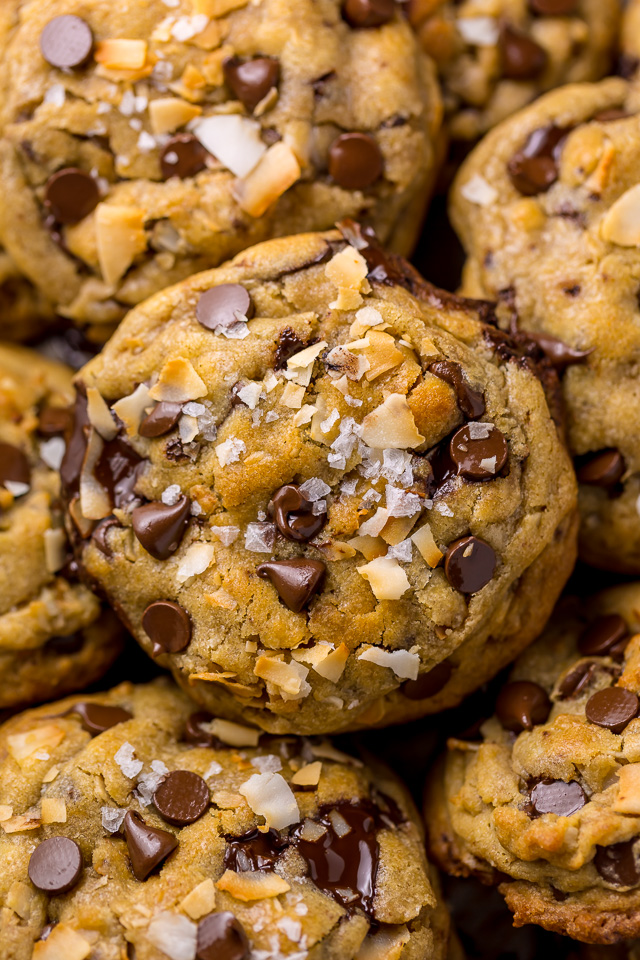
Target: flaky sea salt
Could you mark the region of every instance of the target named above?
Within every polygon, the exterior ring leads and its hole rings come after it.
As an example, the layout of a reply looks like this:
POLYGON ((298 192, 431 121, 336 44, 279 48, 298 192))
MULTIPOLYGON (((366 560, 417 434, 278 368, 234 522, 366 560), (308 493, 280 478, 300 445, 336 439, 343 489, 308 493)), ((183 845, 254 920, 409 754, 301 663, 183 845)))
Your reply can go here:
POLYGON ((356 479, 343 480, 340 486, 341 492, 345 494, 350 496, 355 495, 358 481, 356 477, 356 479))
POLYGON ((173 38, 181 42, 184 42, 191 39, 204 31, 208 24, 209 20, 206 14, 196 14, 191 16, 183 16, 178 18, 171 29, 171 34, 173 38))
POLYGON ((253 552, 270 553, 272 550, 275 542, 276 530, 275 525, 266 522, 248 523, 245 535, 245 549, 253 552))
POLYGON ((483 422, 470 421, 467 425, 467 431, 471 440, 476 440, 487 439, 490 435, 493 429, 492 424, 483 422))
POLYGON ((498 198, 498 192, 485 178, 478 174, 474 174, 460 189, 461 195, 470 202, 483 207, 492 205, 498 198))
POLYGON ((212 761, 202 777, 206 780, 213 777, 218 775, 222 772, 223 768, 217 761, 212 761))
POLYGON ((175 505, 182 495, 181 487, 177 484, 172 484, 164 490, 161 496, 162 503, 166 505, 175 505))
POLYGON ((308 501, 313 502, 317 501, 324 497, 331 492, 331 487, 321 479, 315 477, 309 479, 299 486, 299 491, 308 501))
POLYGON ((115 761, 120 768, 122 772, 127 778, 132 779, 138 775, 143 769, 143 762, 134 758, 135 753, 133 745, 126 741, 124 742, 114 756, 115 761))
POLYGON ((65 102, 66 94, 64 86, 61 84, 52 84, 47 90, 43 98, 43 102, 58 107, 62 107, 65 102))
POLYGON ((213 527, 211 532, 215 533, 221 543, 225 546, 230 546, 238 537, 240 533, 240 528, 233 526, 221 526, 219 527, 213 527))
POLYGON ((101 814, 102 826, 108 833, 112 834, 118 832, 124 820, 127 811, 123 809, 106 806, 101 807, 101 814))
POLYGON ((453 517, 454 515, 453 511, 443 502, 439 502, 433 505, 435 506, 432 508, 443 516, 449 517, 453 517))
POLYGON ((221 466, 225 466, 232 463, 239 461, 242 454, 246 452, 246 447, 245 442, 237 438, 229 438, 229 439, 217 445, 215 451, 218 459, 221 466))
POLYGON ((258 769, 260 773, 276 773, 282 770, 282 763, 279 757, 272 755, 268 755, 266 756, 258 756, 251 760, 251 765, 258 769))
POLYGON ((393 517, 410 517, 421 511, 422 507, 422 499, 416 494, 409 493, 402 489, 387 483, 385 490, 386 498, 386 505, 389 515, 393 517))
POLYGON ((404 563, 409 563, 412 559, 412 541, 407 539, 393 546, 390 546, 387 553, 387 556, 394 558, 404 563))
POLYGON ((154 793, 162 781, 170 771, 163 761, 155 760, 151 762, 151 771, 140 775, 135 792, 134 793, 144 806, 149 806, 152 802, 154 793))

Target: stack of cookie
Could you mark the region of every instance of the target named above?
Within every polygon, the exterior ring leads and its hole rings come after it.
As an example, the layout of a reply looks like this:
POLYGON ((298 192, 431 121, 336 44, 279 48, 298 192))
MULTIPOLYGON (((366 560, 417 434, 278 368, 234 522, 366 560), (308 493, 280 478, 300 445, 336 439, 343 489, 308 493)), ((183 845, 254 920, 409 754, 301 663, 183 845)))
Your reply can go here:
POLYGON ((133 5, 92 0, 2 0, 0 16, 0 695, 0 960, 442 960, 482 955, 463 924, 459 943, 436 870, 497 885, 518 925, 532 923, 588 944, 610 944, 640 938, 640 686, 640 587, 613 575, 640 575, 640 198, 636 149, 640 2, 629 7, 621 38, 626 78, 610 77, 622 14, 617 0, 149 0, 133 5), (460 291, 444 292, 405 260, 440 224, 425 213, 443 171, 457 167, 450 211, 467 255, 460 291), (427 781, 424 818, 415 809, 427 781))

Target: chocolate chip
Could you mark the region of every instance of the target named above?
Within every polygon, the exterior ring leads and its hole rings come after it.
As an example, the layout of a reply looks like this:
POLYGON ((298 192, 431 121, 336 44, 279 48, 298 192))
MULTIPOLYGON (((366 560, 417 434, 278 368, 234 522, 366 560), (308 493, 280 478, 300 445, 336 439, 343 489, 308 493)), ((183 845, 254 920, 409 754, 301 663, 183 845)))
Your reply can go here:
POLYGON ((133 811, 129 810, 126 814, 123 823, 124 832, 129 854, 132 870, 137 880, 143 881, 169 856, 178 845, 178 841, 174 835, 164 830, 148 826, 142 818, 133 811))
POLYGON ((634 853, 634 847, 636 839, 627 841, 604 847, 598 846, 593 862, 596 869, 604 880, 614 885, 630 887, 636 885, 640 879, 640 873, 634 853))
POLYGON ((200 960, 248 960, 250 953, 249 943, 243 928, 239 922, 232 913, 225 911, 208 915, 198 925, 197 932, 196 957, 200 960))
POLYGON ((445 574, 450 584, 457 590, 465 594, 472 594, 476 593, 489 583, 494 574, 497 562, 496 555, 492 547, 481 539, 471 536, 459 539, 448 546, 445 558, 445 574))
POLYGON ((141 437, 152 439, 162 436, 169 432, 177 423, 182 413, 182 404, 173 402, 161 401, 155 407, 142 421, 139 427, 138 432, 141 437))
POLYGON ((599 617, 584 630, 578 641, 578 649, 584 656, 612 656, 617 657, 621 655, 628 642, 629 632, 626 622, 619 614, 607 614, 599 617))
POLYGON ((577 471, 578 481, 583 484, 600 487, 607 489, 616 486, 624 475, 626 468, 625 460, 617 449, 609 449, 580 459, 577 471))
POLYGON ((575 12, 577 8, 579 0, 529 0, 529 7, 533 13, 543 16, 567 16, 575 12))
POLYGON ((588 720, 593 723, 606 728, 617 734, 621 733, 633 718, 637 716, 639 705, 638 697, 632 692, 622 687, 613 686, 599 691, 592 695, 586 703, 585 713, 588 720))
POLYGON ((592 350, 582 351, 572 347, 560 340, 547 334, 526 331, 526 336, 537 344, 543 352, 546 358, 556 370, 562 372, 569 366, 581 363, 591 354, 592 350))
POLYGON ((165 777, 156 790, 153 799, 156 808, 164 820, 175 826, 184 826, 195 822, 206 810, 210 801, 209 789, 204 779, 192 771, 178 770, 170 773, 165 777))
POLYGON ((620 108, 611 108, 600 111, 591 118, 596 122, 605 123, 614 122, 622 119, 626 119, 631 116, 628 112, 620 108))
POLYGON ((63 15, 54 18, 47 23, 40 35, 40 47, 43 57, 51 66, 62 69, 76 68, 85 64, 93 51, 94 40, 91 28, 83 19, 73 15, 63 15))
POLYGON ((201 325, 210 330, 225 329, 238 322, 238 315, 242 318, 251 318, 253 314, 253 304, 250 296, 246 289, 240 284, 223 284, 212 288, 201 294, 196 309, 196 318, 201 325))
POLYGON ((192 625, 188 613, 178 604, 168 600, 160 600, 152 603, 145 609, 142 619, 142 626, 153 643, 152 655, 156 656, 162 653, 175 653, 184 649, 189 645, 192 634, 192 625))
POLYGON ((434 695, 442 690, 449 680, 452 673, 452 667, 450 663, 445 660, 415 680, 409 680, 402 684, 400 689, 402 694, 408 699, 415 701, 423 700, 434 695))
POLYGON ((393 19, 396 8, 395 0, 345 0, 342 9, 344 18, 353 28, 368 28, 381 26, 393 19))
POLYGON ((486 408, 483 394, 469 386, 464 379, 461 366, 455 362, 443 360, 431 363, 428 367, 428 371, 454 388, 459 409, 469 419, 476 419, 484 414, 486 408))
POLYGON ((133 530, 138 540, 147 552, 157 560, 166 560, 177 550, 188 525, 190 516, 191 502, 186 496, 181 496, 175 504, 171 505, 156 501, 137 507, 133 510, 132 517, 133 530))
POLYGON ((326 522, 327 516, 325 512, 314 516, 312 503, 300 493, 298 486, 291 483, 278 489, 274 494, 269 504, 269 514, 274 517, 276 525, 281 533, 286 539, 296 542, 308 542, 320 532, 326 522))
POLYGON ((303 349, 307 345, 291 327, 285 327, 279 334, 279 338, 274 359, 274 367, 276 370, 283 369, 286 365, 291 356, 303 349))
POLYGON ((6 483, 7 481, 20 483, 29 485, 31 480, 31 471, 28 459, 20 449, 10 444, 4 443, 0 443, 0 484, 6 483))
POLYGON ((206 162, 208 154, 205 148, 194 135, 187 133, 182 133, 171 138, 162 150, 160 157, 161 174, 164 180, 176 177, 183 179, 193 177, 206 168, 206 162))
POLYGON ((68 408, 44 406, 40 411, 38 417, 38 432, 41 436, 50 437, 63 435, 72 426, 72 411, 68 408))
POLYGON ((566 675, 559 685, 558 692, 560 699, 571 699, 579 695, 589 684, 597 667, 596 661, 585 661, 580 663, 566 675))
POLYGON ((73 888, 79 881, 83 867, 81 851, 77 843, 69 838, 61 836, 54 836, 39 843, 30 858, 28 868, 28 875, 34 886, 43 892, 53 896, 62 894, 73 888))
POLYGON ((502 64, 502 76, 508 79, 517 80, 527 80, 536 78, 545 70, 548 60, 548 55, 542 47, 523 32, 505 24, 500 31, 499 46, 502 64))
POLYGON ((100 200, 100 192, 96 180, 89 174, 77 168, 70 167, 61 170, 51 176, 45 185, 45 204, 57 222, 61 224, 75 224, 81 221, 94 211, 100 200))
POLYGON ((269 579, 283 602, 292 611, 298 613, 307 605, 315 594, 320 590, 326 571, 325 564, 321 561, 298 558, 293 560, 272 561, 261 564, 257 569, 258 576, 264 579, 269 579))
POLYGON ((452 437, 449 446, 450 456, 457 468, 458 474, 470 480, 481 481, 495 478, 506 464, 508 457, 508 447, 506 439, 499 429, 490 424, 473 424, 462 426, 452 437))
POLYGON ((280 66, 278 60, 268 57, 258 57, 244 61, 237 57, 229 57, 223 63, 223 69, 225 80, 235 95, 249 112, 253 112, 258 105, 273 87, 277 87, 280 75, 280 66))
POLYGON ((505 685, 499 693, 496 703, 496 715, 504 728, 516 733, 520 733, 525 730, 531 730, 535 725, 542 724, 546 721, 551 709, 551 703, 545 690, 536 683, 529 681, 514 681, 505 685))
POLYGON ((534 786, 530 794, 530 800, 535 812, 541 815, 551 813, 560 816, 569 816, 581 809, 587 802, 587 797, 579 783, 575 781, 565 782, 561 780, 544 779, 534 786))
POLYGON ((202 724, 209 723, 214 719, 212 715, 203 711, 199 711, 190 715, 186 722, 184 736, 185 741, 195 746, 208 747, 217 747, 220 742, 213 735, 202 729, 202 724))
POLYGON ((525 146, 512 157, 508 164, 507 170, 512 183, 519 192, 526 196, 533 196, 547 191, 558 178, 558 157, 569 130, 552 125, 532 131, 526 142, 525 146))
POLYGON ((382 154, 376 140, 370 135, 356 132, 342 134, 333 141, 329 150, 329 159, 328 164, 329 174, 338 185, 349 190, 363 190, 375 183, 383 173, 384 163, 382 154))
POLYGON ((99 523, 97 527, 92 531, 91 537, 92 541, 104 556, 109 558, 113 556, 113 551, 108 541, 108 535, 109 531, 116 527, 120 527, 119 521, 113 516, 107 518, 99 523))
POLYGON ((73 706, 69 712, 77 714, 81 718, 82 727, 93 736, 99 735, 114 726, 132 719, 133 715, 128 711, 120 707, 88 702, 81 702, 73 706))
POLYGON ((76 631, 75 633, 59 636, 50 637, 46 642, 44 648, 45 652, 56 657, 65 656, 72 656, 78 653, 83 649, 85 641, 84 634, 80 631, 76 631))

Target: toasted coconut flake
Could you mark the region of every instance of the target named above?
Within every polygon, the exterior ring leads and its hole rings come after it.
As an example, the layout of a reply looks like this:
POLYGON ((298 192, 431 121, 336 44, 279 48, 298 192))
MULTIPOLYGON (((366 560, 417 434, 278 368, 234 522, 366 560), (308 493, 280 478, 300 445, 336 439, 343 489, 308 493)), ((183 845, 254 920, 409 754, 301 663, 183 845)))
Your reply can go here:
POLYGON ((381 533, 381 537, 388 545, 395 546, 405 540, 411 530, 417 521, 420 513, 416 513, 413 517, 392 517, 389 519, 381 533))
POLYGON ((268 149, 261 138, 261 126, 255 121, 237 114, 209 116, 196 123, 193 129, 194 134, 206 149, 237 177, 246 177, 254 169, 268 149))
POLYGON ((233 194, 240 207, 251 216, 257 218, 262 216, 272 204, 290 188, 300 177, 302 172, 298 161, 292 149, 284 142, 280 141, 271 146, 261 158, 258 163, 245 178, 234 185, 233 194))
POLYGON ((372 647, 359 654, 358 659, 376 664, 385 668, 391 669, 398 678, 415 680, 418 676, 420 661, 419 654, 403 650, 387 651, 377 647, 372 647))
POLYGON ((331 376, 341 375, 338 379, 333 381, 333 386, 340 390, 345 396, 349 386, 345 379, 358 382, 369 369, 369 362, 365 356, 354 353, 344 345, 340 345, 333 348, 327 355, 325 360, 331 376))
POLYGON ((45 564, 48 572, 52 573, 56 573, 65 565, 67 557, 67 539, 64 529, 60 528, 45 530, 44 535, 45 564))
POLYGON ((426 439, 417 431, 414 416, 404 395, 395 393, 388 396, 382 404, 366 416, 362 424, 361 436, 363 441, 370 447, 381 449, 410 449, 418 446, 426 439))
POLYGON ((5 833, 10 834, 39 829, 41 826, 41 819, 34 814, 25 814, 17 816, 5 821, 0 824, 5 833))
POLYGON ((212 878, 207 878, 199 884, 184 898, 180 904, 180 908, 191 917, 192 920, 197 921, 214 910, 216 901, 216 893, 214 884, 212 878))
POLYGON ((387 508, 379 507, 374 515, 360 525, 359 530, 360 536, 378 537, 386 525, 389 519, 389 514, 387 508))
POLYGON ((327 341, 320 341, 307 347, 290 357, 287 363, 287 370, 290 372, 305 369, 312 365, 320 354, 327 346, 327 341))
POLYGON ((409 588, 410 584, 406 574, 396 559, 387 557, 380 557, 357 569, 360 574, 368 581, 375 596, 379 600, 399 600, 409 588))
POLYGON ((619 782, 619 786, 618 795, 615 800, 613 806, 614 811, 621 813, 635 815, 640 815, 640 762, 623 766, 618 772, 619 782))
POLYGON ((161 371, 157 382, 149 392, 151 399, 159 401, 184 402, 201 398, 207 395, 207 386, 197 373, 189 360, 183 357, 176 357, 166 361, 161 371))
POLYGON ((79 486, 79 499, 81 512, 84 519, 89 520, 99 520, 108 517, 112 510, 111 502, 107 492, 97 479, 94 470, 104 448, 104 442, 95 429, 90 430, 90 436, 81 471, 79 486))
POLYGON ((331 261, 327 264, 325 271, 327 278, 338 287, 338 295, 335 301, 329 304, 331 309, 350 310, 360 307, 363 301, 362 293, 368 272, 367 264, 364 258, 354 247, 348 246, 334 255, 331 261))
POLYGON ((13 806, 6 804, 0 804, 0 823, 4 822, 12 818, 13 812, 13 806))
POLYGON ((196 542, 191 544, 185 552, 180 562, 176 575, 176 579, 180 584, 184 583, 192 577, 197 576, 205 572, 214 561, 215 555, 215 549, 213 544, 196 542))
POLYGON ((23 761, 31 759, 33 755, 41 751, 53 750, 60 744, 65 737, 65 731, 59 725, 52 723, 36 727, 25 732, 7 736, 8 751, 18 764, 22 766, 23 761))
POLYGON ((91 953, 92 947, 89 941, 76 930, 67 924, 60 923, 54 926, 46 940, 37 942, 33 948, 32 960, 85 960, 91 953))
POLYGON ((280 403, 292 409, 300 409, 304 400, 305 390, 305 386, 300 386, 291 382, 286 384, 284 390, 280 399, 280 403))
POLYGON ((640 183, 625 192, 610 208, 601 223, 601 234, 604 240, 625 247, 634 247, 640 245, 640 183))
POLYGON ((317 786, 319 782, 322 770, 322 761, 314 761, 302 767, 302 768, 295 773, 291 779, 291 783, 300 786, 317 786))
POLYGON ((341 642, 340 646, 321 661, 312 667, 319 675, 333 683, 337 683, 341 676, 345 668, 349 655, 349 651, 345 644, 341 642))
POLYGON ((87 387, 87 413, 89 421, 95 429, 105 441, 109 441, 115 438, 118 432, 118 427, 104 399, 96 388, 92 387, 87 387))
POLYGON ((98 256, 101 273, 106 283, 114 287, 122 278, 138 255, 147 249, 147 239, 144 227, 145 215, 144 210, 131 206, 118 206, 101 202, 95 210, 96 239, 98 256))
POLYGON ((52 782, 57 778, 59 772, 59 768, 54 765, 44 776, 42 780, 44 784, 52 782))
POLYGON ((58 823, 67 823, 67 810, 65 800, 61 798, 50 798, 44 797, 41 802, 41 819, 43 824, 58 823))
POLYGON ((147 940, 172 960, 195 960, 196 950, 197 926, 185 916, 166 911, 158 914, 150 923, 147 932, 147 940))
POLYGON ((306 818, 300 831, 300 837, 304 840, 310 842, 316 842, 322 838, 327 833, 327 829, 323 825, 319 824, 312 820, 306 818))
POLYGON ((228 893, 233 897, 244 902, 249 902, 276 897, 287 892, 291 889, 290 884, 276 873, 250 872, 237 873, 231 870, 227 870, 216 884, 217 888, 228 893))
POLYGON ((300 699, 309 694, 311 688, 306 681, 309 670, 295 662, 286 663, 276 658, 262 655, 258 659, 254 667, 254 675, 276 686, 285 699, 300 699))
POLYGON ((259 742, 261 731, 254 728, 249 727, 229 721, 220 719, 215 719, 208 724, 209 731, 224 743, 237 747, 257 747, 259 742))
POLYGON ((435 568, 442 559, 443 554, 438 548, 429 525, 427 522, 412 535, 411 539, 426 562, 430 567, 435 568))
POLYGON ((318 408, 312 404, 304 404, 299 411, 294 415, 293 422, 295 426, 299 427, 310 423, 318 408))
POLYGON ((363 535, 352 538, 348 543, 364 556, 367 561, 371 561, 386 555, 388 547, 384 540, 380 537, 376 537, 369 535, 363 535))
POLYGON ((31 907, 33 903, 33 893, 31 888, 26 884, 19 881, 14 881, 9 889, 6 899, 6 905, 24 920, 28 920, 31 913, 31 907))
POLYGON ((97 43, 94 53, 94 60, 107 69, 116 70, 139 70, 145 66, 147 51, 147 44, 145 40, 113 39, 108 39, 97 43))
POLYGON ((212 594, 205 594, 205 599, 213 605, 231 611, 238 607, 238 603, 230 593, 223 588, 220 588, 212 594))
POLYGON ((479 174, 474 174, 460 189, 461 194, 465 199, 474 204, 484 207, 490 206, 495 203, 498 198, 498 192, 484 177, 479 174))
POLYGON ((318 548, 329 561, 336 562, 352 558, 356 553, 356 548, 347 542, 337 541, 328 541, 318 545, 318 548))
POLYGON ((202 114, 202 108, 194 104, 189 103, 178 96, 151 100, 149 104, 149 110, 152 132, 156 135, 171 133, 202 114))
POLYGON ((367 335, 368 345, 362 349, 370 367, 365 374, 367 381, 371 382, 378 377, 400 365, 404 359, 404 355, 397 347, 394 339, 390 334, 371 329, 367 335))
POLYGON ((338 837, 343 837, 349 834, 352 830, 352 828, 339 811, 335 809, 329 812, 329 818, 331 821, 334 830, 338 837))
POLYGON ((268 827, 279 830, 299 821, 300 817, 297 801, 287 781, 278 773, 255 774, 239 787, 239 791, 246 799, 250 807, 256 815, 264 817, 268 827))
POLYGON ((400 960, 404 947, 410 941, 410 934, 408 928, 403 926, 385 927, 374 935, 368 936, 364 941, 357 955, 355 960, 400 960))
POLYGON ((112 405, 112 410, 124 424, 126 431, 129 436, 137 435, 140 423, 146 414, 148 408, 153 405, 147 385, 140 383, 133 393, 122 398, 112 405))

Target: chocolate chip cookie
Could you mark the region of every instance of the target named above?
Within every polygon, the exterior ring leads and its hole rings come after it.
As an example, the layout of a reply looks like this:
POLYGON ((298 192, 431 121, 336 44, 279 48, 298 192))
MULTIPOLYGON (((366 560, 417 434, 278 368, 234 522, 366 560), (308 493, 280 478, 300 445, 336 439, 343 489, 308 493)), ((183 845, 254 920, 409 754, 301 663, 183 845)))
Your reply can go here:
POLYGON ((133 6, 99 0, 5 0, 0 18, 4 134, 0 154, 3 187, 0 208, 0 236, 22 271, 53 301, 59 313, 89 328, 92 337, 104 340, 129 307, 192 273, 218 264, 253 243, 275 236, 331 227, 340 216, 362 217, 401 252, 409 252, 422 217, 435 167, 442 104, 433 66, 421 51, 397 2, 375 3, 334 0, 265 0, 258 4, 240 0, 152 0, 133 6))
POLYGON ((137 687, 126 683, 104 694, 69 699, 18 716, 0 728, 0 849, 4 866, 0 879, 0 941, 10 960, 63 960, 67 957, 135 957, 144 960, 235 960, 318 957, 336 960, 398 955, 409 960, 445 960, 449 923, 435 873, 426 860, 419 816, 402 785, 388 770, 340 752, 327 741, 261 738, 259 731, 193 711, 193 704, 167 680, 137 687))
POLYGON ((636 141, 640 120, 636 114, 634 89, 621 79, 609 79, 598 85, 575 86, 552 92, 487 136, 469 158, 458 176, 452 203, 453 218, 469 254, 464 289, 467 293, 498 299, 502 327, 529 331, 562 373, 568 415, 568 435, 580 482, 582 558, 597 566, 630 573, 640 572, 640 398, 636 370, 640 357, 638 286, 640 232, 636 231, 638 198, 636 168, 640 155, 636 141))
POLYGON ((619 0, 494 0, 480 3, 471 0, 409 0, 409 15, 424 49, 436 62, 441 77, 445 109, 451 134, 455 140, 474 140, 548 90, 566 83, 598 80, 606 74, 612 63, 620 17, 619 0))
POLYGON ((621 72, 624 76, 631 77, 635 75, 640 64, 640 3, 636 0, 628 0, 625 6, 621 30, 620 43, 621 51, 620 62, 621 72))
POLYGON ((401 721, 450 706, 498 670, 539 633, 574 562, 574 479, 539 377, 553 394, 556 374, 535 362, 536 344, 512 340, 482 318, 490 318, 490 305, 461 301, 426 284, 402 259, 386 255, 371 234, 347 222, 337 231, 271 241, 246 251, 224 267, 190 278, 132 311, 105 349, 78 374, 75 426, 61 470, 78 561, 90 579, 98 583, 145 649, 208 708, 275 732, 317 733, 401 721))
POLYGON ((587 601, 568 598, 559 605, 545 634, 517 660, 512 675, 497 696, 494 716, 482 725, 480 739, 450 741, 445 760, 432 776, 426 813, 432 851, 442 867, 455 875, 476 875, 499 886, 518 926, 531 922, 586 942, 609 943, 637 937, 640 932, 640 872, 637 851, 640 838, 640 754, 637 739, 640 733, 638 663, 640 649, 640 584, 635 583, 607 590, 587 601))
POLYGON ((100 677, 121 650, 121 629, 113 613, 101 611, 99 600, 84 586, 80 584, 64 530, 58 470, 64 451, 63 433, 68 422, 68 405, 73 395, 70 371, 25 349, 0 345, 0 710, 27 705, 76 690, 100 677))

